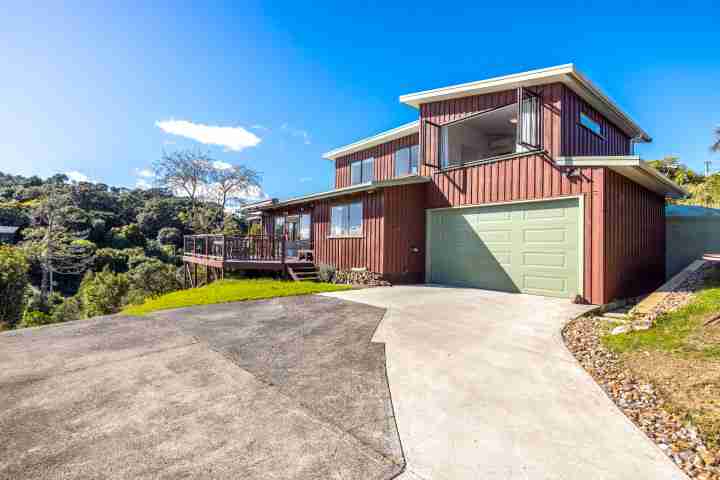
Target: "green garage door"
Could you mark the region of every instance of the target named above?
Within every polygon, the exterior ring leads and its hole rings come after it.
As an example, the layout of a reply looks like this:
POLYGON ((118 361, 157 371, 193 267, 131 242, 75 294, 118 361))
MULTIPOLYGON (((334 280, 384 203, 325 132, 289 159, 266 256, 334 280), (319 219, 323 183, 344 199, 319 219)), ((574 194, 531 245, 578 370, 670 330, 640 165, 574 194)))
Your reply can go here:
POLYGON ((580 228, 578 199, 561 200, 430 211, 428 215, 428 235, 429 241, 428 276, 429 282, 512 292, 521 292, 548 296, 573 297, 579 293, 580 261, 580 228))

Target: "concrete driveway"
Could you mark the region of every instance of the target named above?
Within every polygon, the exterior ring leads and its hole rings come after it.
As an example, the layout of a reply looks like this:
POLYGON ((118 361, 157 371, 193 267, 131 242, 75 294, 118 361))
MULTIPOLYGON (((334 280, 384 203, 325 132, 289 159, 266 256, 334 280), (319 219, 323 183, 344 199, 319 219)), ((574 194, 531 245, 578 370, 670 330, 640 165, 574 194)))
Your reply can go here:
POLYGON ((619 479, 684 479, 684 474, 621 413, 577 363, 562 343, 560 332, 564 323, 587 310, 566 300, 477 290, 422 286, 397 286, 329 294, 325 295, 387 308, 387 314, 373 339, 386 343, 387 366, 391 392, 407 465, 402 480, 487 479, 619 479))
POLYGON ((142 478, 283 479, 389 479, 401 471, 404 465, 386 379, 384 346, 370 341, 383 316, 384 309, 325 297, 305 296, 168 311, 141 318, 117 316, 0 334, 0 479, 142 478))

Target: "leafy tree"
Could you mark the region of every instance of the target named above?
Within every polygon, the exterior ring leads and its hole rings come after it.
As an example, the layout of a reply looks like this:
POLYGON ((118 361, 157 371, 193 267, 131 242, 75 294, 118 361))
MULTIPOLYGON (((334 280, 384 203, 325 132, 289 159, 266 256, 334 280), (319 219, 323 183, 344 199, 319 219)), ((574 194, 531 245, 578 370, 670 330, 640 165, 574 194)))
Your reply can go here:
POLYGON ((106 268, 115 273, 123 273, 128 271, 128 262, 132 252, 132 249, 126 249, 122 250, 110 248, 97 249, 95 256, 93 266, 93 271, 100 271, 106 268))
POLYGON ((183 238, 180 229, 173 227, 164 227, 159 230, 157 237, 157 241, 162 245, 170 245, 180 248, 182 245, 183 238))
POLYGON ((27 310, 23 313, 21 322, 17 326, 20 328, 24 328, 40 326, 49 324, 54 323, 51 315, 47 313, 41 311, 35 310, 27 310))
POLYGON ((156 238, 162 228, 175 228, 179 230, 183 228, 183 224, 180 215, 188 209, 189 205, 185 199, 171 198, 154 198, 147 201, 139 211, 137 215, 137 222, 143 234, 148 238, 156 238))
POLYGON ((9 226, 17 226, 22 228, 30 225, 31 219, 27 208, 23 206, 17 201, 6 202, 0 203, 0 225, 9 226))
POLYGON ((648 164, 658 170, 664 175, 680 185, 684 185, 701 183, 703 181, 703 177, 697 174, 679 161, 679 157, 673 156, 667 156, 661 160, 648 161, 648 164))
POLYGON ((51 319, 52 323, 59 323, 68 321, 79 320, 82 316, 82 311, 80 301, 74 297, 67 297, 58 305, 52 310, 51 319))
POLYGON ((128 276, 130 285, 130 291, 128 296, 131 303, 139 303, 146 298, 160 295, 174 291, 182 288, 182 283, 178 277, 177 270, 174 266, 162 262, 155 259, 149 259, 136 265, 128 272, 128 276))
POLYGON ((144 247, 146 240, 137 223, 133 223, 120 227, 112 228, 110 234, 110 243, 113 248, 119 248, 117 249, 136 247, 144 247))
POLYGON ((129 287, 129 282, 125 274, 115 274, 106 268, 101 271, 96 273, 91 271, 86 274, 81 283, 78 294, 82 307, 84 317, 88 318, 100 315, 106 315, 115 313, 120 310, 123 304, 123 298, 127 295, 129 287))
POLYGON ((0 245, 0 329, 4 327, 12 328, 20 321, 24 308, 26 291, 29 285, 28 276, 28 263, 21 250, 15 247, 0 245))

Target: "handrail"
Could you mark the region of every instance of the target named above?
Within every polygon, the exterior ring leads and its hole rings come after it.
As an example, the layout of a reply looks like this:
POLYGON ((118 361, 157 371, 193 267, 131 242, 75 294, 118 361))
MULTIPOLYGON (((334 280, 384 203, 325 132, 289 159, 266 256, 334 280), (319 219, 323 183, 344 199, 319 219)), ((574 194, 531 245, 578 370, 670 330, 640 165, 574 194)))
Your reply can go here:
POLYGON ((313 243, 309 240, 288 240, 286 235, 262 235, 234 236, 202 234, 184 236, 183 243, 183 255, 192 257, 207 258, 215 260, 230 261, 244 260, 255 261, 279 261, 284 265, 288 258, 296 257, 299 250, 313 252, 313 243))

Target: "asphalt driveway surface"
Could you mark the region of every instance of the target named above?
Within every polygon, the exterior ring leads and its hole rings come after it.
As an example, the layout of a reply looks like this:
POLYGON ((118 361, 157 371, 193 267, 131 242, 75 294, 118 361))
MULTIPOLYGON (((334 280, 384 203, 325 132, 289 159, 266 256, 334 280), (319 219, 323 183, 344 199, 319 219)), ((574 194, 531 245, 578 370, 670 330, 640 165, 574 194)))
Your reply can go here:
POLYGON ((386 380, 384 346, 370 341, 385 309, 330 298, 309 296, 210 306, 156 313, 146 317, 109 317, 0 334, 0 478, 117 478, 388 479, 400 472, 404 463, 386 380))
POLYGON ((388 309, 374 340, 385 342, 390 385, 407 464, 402 480, 498 479, 629 480, 651 479, 662 480, 686 478, 684 474, 620 412, 575 360, 562 342, 560 330, 566 322, 586 311, 588 307, 573 305, 566 300, 479 290, 428 286, 391 287, 324 294, 388 309))

